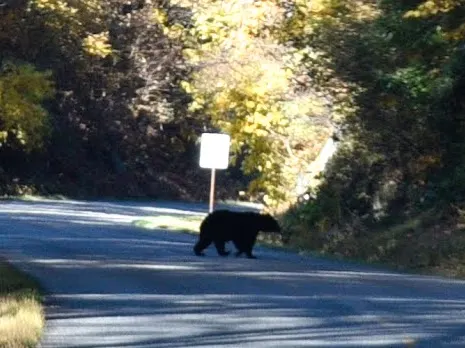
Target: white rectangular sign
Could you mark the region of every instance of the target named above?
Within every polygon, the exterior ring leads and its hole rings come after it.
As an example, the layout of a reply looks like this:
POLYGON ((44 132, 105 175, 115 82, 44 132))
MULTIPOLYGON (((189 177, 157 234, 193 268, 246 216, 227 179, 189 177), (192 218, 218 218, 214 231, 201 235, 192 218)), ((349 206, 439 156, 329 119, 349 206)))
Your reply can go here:
POLYGON ((200 164, 199 162, 201 168, 218 169, 224 169, 228 168, 229 160, 230 136, 226 134, 214 133, 203 133, 201 137, 200 158, 200 164))

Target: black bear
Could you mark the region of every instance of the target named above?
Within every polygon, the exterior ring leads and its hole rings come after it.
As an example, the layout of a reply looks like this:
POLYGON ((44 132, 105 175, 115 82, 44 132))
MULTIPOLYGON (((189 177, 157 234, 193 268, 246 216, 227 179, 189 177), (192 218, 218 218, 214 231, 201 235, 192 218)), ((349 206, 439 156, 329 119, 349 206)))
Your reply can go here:
POLYGON ((224 256, 229 255, 229 251, 225 251, 225 243, 229 241, 233 242, 237 250, 235 255, 238 256, 244 253, 250 258, 255 258, 252 252, 257 236, 260 231, 265 232, 280 232, 280 227, 277 221, 269 214, 261 214, 253 212, 235 212, 227 210, 218 210, 209 214, 201 223, 199 239, 193 248, 196 255, 201 256, 205 255, 201 252, 213 242, 219 255, 224 256))

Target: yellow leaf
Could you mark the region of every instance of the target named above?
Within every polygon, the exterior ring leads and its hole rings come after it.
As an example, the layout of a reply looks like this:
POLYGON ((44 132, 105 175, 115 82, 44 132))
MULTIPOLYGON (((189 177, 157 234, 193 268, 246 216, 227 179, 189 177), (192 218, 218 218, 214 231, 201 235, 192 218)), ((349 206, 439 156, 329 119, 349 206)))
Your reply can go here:
POLYGON ((83 41, 83 46, 85 50, 88 54, 99 56, 103 58, 111 54, 112 50, 111 44, 109 42, 109 32, 103 32, 101 33, 88 35, 83 41))
POLYGON ((185 81, 181 81, 180 84, 181 88, 183 88, 187 93, 191 93, 192 91, 191 84, 189 82, 185 81))
POLYGON ((243 132, 246 133, 250 134, 254 133, 256 129, 256 125, 254 124, 248 124, 243 128, 243 132))
POLYGON ((261 129, 257 129, 254 133, 256 136, 263 137, 268 136, 268 132, 265 130, 261 129))
POLYGON ((246 102, 246 107, 249 109, 254 109, 256 105, 254 101, 249 100, 247 101, 246 102))

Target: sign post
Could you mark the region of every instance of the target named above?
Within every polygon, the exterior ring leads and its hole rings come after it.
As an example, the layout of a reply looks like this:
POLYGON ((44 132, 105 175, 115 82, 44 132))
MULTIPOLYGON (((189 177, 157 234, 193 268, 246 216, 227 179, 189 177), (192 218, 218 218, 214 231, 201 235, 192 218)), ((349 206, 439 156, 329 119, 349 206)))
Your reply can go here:
POLYGON ((209 206, 209 210, 210 214, 212 212, 214 208, 215 184, 215 173, 216 173, 214 168, 212 168, 211 171, 211 182, 210 187, 209 206))
POLYGON ((201 137, 200 158, 199 164, 201 168, 211 169, 211 179, 209 205, 209 212, 212 212, 214 208, 215 184, 215 169, 227 169, 229 162, 229 158, 230 136, 226 134, 216 133, 203 133, 201 137))

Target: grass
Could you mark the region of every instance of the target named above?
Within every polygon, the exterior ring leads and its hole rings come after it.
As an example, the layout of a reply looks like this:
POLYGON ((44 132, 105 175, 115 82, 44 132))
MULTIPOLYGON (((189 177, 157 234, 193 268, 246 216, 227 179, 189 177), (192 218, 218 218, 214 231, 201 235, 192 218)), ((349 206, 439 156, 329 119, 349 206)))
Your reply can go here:
POLYGON ((461 278, 465 278, 465 239, 464 230, 455 219, 444 219, 440 212, 428 211, 415 217, 394 225, 382 231, 376 231, 370 239, 370 244, 377 247, 377 256, 380 261, 402 268, 426 273, 461 278))
POLYGON ((451 215, 448 210, 433 208, 406 218, 391 219, 382 223, 368 225, 356 221, 338 228, 334 228, 328 231, 320 232, 318 227, 307 221, 303 217, 288 216, 285 227, 291 231, 290 247, 302 251, 312 251, 315 255, 353 261, 359 263, 383 266, 408 272, 438 275, 465 279, 465 214, 459 216, 451 215))
POLYGON ((163 229, 183 232, 192 233, 198 233, 200 224, 205 216, 195 215, 160 215, 158 216, 149 217, 142 219, 133 221, 133 224, 139 227, 150 229, 163 229))
POLYGON ((13 198, 24 201, 39 202, 45 200, 65 200, 68 198, 62 195, 52 195, 44 196, 36 195, 24 194, 13 198))
POLYGON ((4 260, 0 258, 0 348, 24 348, 35 347, 39 342, 44 326, 45 321, 41 301, 39 286, 36 282, 23 273, 9 264, 4 260))

